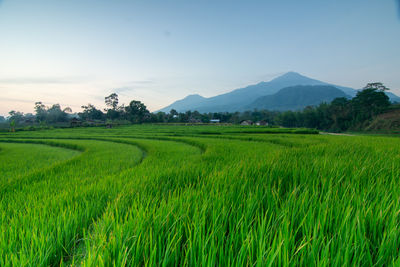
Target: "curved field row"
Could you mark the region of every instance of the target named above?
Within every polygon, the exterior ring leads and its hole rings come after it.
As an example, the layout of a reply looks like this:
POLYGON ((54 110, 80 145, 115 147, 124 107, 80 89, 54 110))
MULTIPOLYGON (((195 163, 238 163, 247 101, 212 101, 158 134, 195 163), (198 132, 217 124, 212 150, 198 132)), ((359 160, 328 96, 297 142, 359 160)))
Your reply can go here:
POLYGON ((18 179, 19 176, 23 176, 42 169, 73 157, 79 154, 78 152, 71 149, 66 149, 37 144, 32 144, 4 143, 0 143, 0 161, 1 179, 0 184, 13 180, 18 179))
MULTIPOLYGON (((2 135, 0 147, 43 147, 47 142, 49 152, 36 156, 35 151, 27 150, 26 164, 29 170, 29 159, 43 161, 32 171, 16 172, 11 180, 3 184, 0 194, 0 266, 38 266, 59 265, 106 266, 184 266, 303 265, 395 265, 399 263, 398 249, 400 245, 400 201, 400 145, 397 138, 279 134, 262 134, 260 129, 252 133, 234 128, 159 127, 135 126, 112 129, 71 129, 2 135), (43 158, 55 149, 61 153, 49 163, 43 158), (54 148, 55 145, 80 149, 81 153, 61 148, 54 148)), ((12 158, 19 164, 23 164, 20 153, 16 149, 12 158)))

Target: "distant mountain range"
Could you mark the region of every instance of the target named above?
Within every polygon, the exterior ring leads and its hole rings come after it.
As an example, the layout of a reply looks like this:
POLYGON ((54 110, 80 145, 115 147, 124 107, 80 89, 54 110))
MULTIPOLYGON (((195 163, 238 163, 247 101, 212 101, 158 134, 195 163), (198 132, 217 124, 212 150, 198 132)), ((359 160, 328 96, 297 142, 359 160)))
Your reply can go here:
MULTIPOLYGON (((158 111, 169 112, 172 108, 179 112, 184 112, 189 110, 203 112, 231 112, 259 109, 277 110, 281 111, 288 110, 299 110, 310 105, 317 105, 323 102, 329 102, 338 97, 352 97, 356 95, 357 90, 347 87, 340 86, 327 83, 306 77, 295 72, 289 72, 268 82, 261 82, 257 84, 234 90, 227 93, 208 98, 203 97, 197 94, 187 96, 183 99, 177 101, 158 111)), ((400 98, 392 93, 386 92, 392 102, 400 102, 400 98)))
POLYGON ((262 110, 266 109, 271 110, 281 111, 290 110, 299 110, 304 108, 307 106, 313 106, 318 105, 323 102, 330 102, 334 99, 340 97, 350 97, 341 90, 337 88, 332 86, 322 85, 296 85, 298 86, 287 87, 283 88, 273 95, 269 95, 258 98, 253 102, 244 108, 250 110, 255 109, 262 110))

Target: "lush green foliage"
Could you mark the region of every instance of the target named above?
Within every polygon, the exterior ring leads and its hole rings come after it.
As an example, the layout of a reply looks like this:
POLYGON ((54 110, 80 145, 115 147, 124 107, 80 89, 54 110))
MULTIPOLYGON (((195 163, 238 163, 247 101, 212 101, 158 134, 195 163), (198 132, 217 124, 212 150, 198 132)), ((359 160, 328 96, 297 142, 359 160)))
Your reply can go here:
POLYGON ((391 105, 389 98, 384 92, 388 89, 381 83, 370 83, 352 99, 347 99, 342 91, 332 86, 297 86, 285 88, 275 95, 262 97, 259 104, 264 108, 270 108, 274 111, 264 110, 257 110, 241 112, 234 112, 200 113, 196 111, 188 111, 180 113, 173 109, 167 112, 150 113, 141 101, 132 100, 128 106, 119 105, 118 95, 114 93, 104 98, 108 108, 105 114, 93 105, 82 106, 83 111, 77 114, 67 114, 73 111, 69 108, 61 109, 60 105, 56 104, 51 107, 46 107, 40 101, 35 104, 35 115, 13 111, 9 113, 10 130, 15 132, 15 126, 19 126, 19 131, 24 124, 26 130, 34 130, 33 121, 40 122, 40 128, 46 127, 46 123, 56 126, 63 127, 106 125, 110 127, 114 124, 149 123, 209 123, 212 119, 223 123, 238 124, 247 119, 258 124, 280 125, 286 127, 302 127, 333 131, 362 130, 370 126, 372 119, 378 115, 388 110, 391 105), (308 103, 307 107, 300 111, 292 111, 280 112, 276 110, 288 110, 288 105, 294 107, 298 101, 303 103, 296 108, 300 109, 308 103), (335 96, 344 96, 336 98, 332 101, 335 96), (290 92, 290 98, 286 93, 290 92), (327 102, 321 103, 322 99, 327 102))
MULTIPOLYGON (((94 128, 59 129, 46 131, 9 133, 0 134, 0 158, 8 162, 0 166, 0 266, 35 266, 62 265, 103 266, 242 266, 297 265, 306 266, 327 265, 342 266, 399 265, 400 229, 400 171, 399 140, 391 137, 300 135, 293 129, 254 127, 138 125, 111 129, 94 128)), ((314 133, 304 130, 299 133, 314 133)))
POLYGON ((330 104, 323 103, 315 107, 306 107, 303 111, 295 112, 290 111, 282 113, 278 117, 278 124, 288 127, 303 127, 314 128, 333 131, 345 131, 350 129, 355 130, 363 130, 369 125, 373 117, 386 111, 391 104, 388 97, 384 91, 389 90, 380 83, 370 83, 363 90, 359 91, 355 97, 351 99, 344 98, 344 97, 334 99, 330 104))

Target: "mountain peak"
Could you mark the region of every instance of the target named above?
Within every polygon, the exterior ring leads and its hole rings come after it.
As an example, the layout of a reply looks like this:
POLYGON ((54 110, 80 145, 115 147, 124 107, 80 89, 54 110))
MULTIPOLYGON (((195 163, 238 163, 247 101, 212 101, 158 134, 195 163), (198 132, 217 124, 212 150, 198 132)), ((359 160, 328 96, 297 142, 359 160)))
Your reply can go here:
MULTIPOLYGON (((304 76, 294 71, 290 71, 268 82, 262 82, 233 90, 227 93, 211 97, 203 97, 197 94, 188 95, 184 99, 178 100, 159 111, 168 112, 173 108, 179 112, 184 112, 189 110, 203 112, 233 112, 256 108, 257 106, 252 106, 257 99, 267 96, 272 96, 275 101, 274 105, 280 104, 278 102, 287 102, 285 98, 277 98, 288 89, 282 91, 281 94, 276 94, 281 90, 288 87, 294 87, 298 92, 292 95, 293 105, 288 105, 284 108, 293 109, 299 109, 298 102, 300 97, 304 98, 304 103, 318 104, 321 99, 326 102, 331 100, 330 98, 326 99, 325 96, 330 94, 341 97, 347 95, 354 96, 357 91, 351 88, 334 85, 304 76), (306 90, 302 86, 307 86, 312 93, 308 96, 306 90), (332 86, 336 87, 339 90, 333 89, 332 86), (310 86, 319 86, 318 88, 310 86), (299 94, 303 91, 303 95, 299 94), (330 86, 329 88, 323 86, 330 86)), ((269 105, 262 103, 259 105, 266 108, 271 108, 273 104, 269 105)), ((281 105, 279 108, 282 109, 281 105)))
POLYGON ((174 109, 180 112, 183 111, 190 110, 194 107, 198 105, 207 99, 198 94, 191 94, 180 100, 175 101, 175 102, 168 106, 164 108, 159 110, 159 111, 168 112, 172 109, 174 109))
POLYGON ((204 99, 204 97, 198 94, 192 94, 187 96, 183 99, 204 99))
POLYGON ((302 76, 300 73, 292 71, 290 71, 286 73, 281 76, 302 76))
POLYGON ((281 80, 287 80, 291 79, 289 80, 296 79, 310 79, 296 72, 291 71, 289 72, 288 72, 272 80, 279 80, 277 81, 281 80))

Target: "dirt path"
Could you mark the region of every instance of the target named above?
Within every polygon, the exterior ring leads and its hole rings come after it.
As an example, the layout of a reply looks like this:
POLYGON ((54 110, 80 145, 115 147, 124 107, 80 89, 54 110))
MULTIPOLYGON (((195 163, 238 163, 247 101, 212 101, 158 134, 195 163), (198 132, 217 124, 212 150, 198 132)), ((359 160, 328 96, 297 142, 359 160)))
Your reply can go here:
POLYGON ((330 135, 345 136, 356 136, 352 134, 338 133, 324 132, 320 132, 320 134, 325 135, 330 135))

